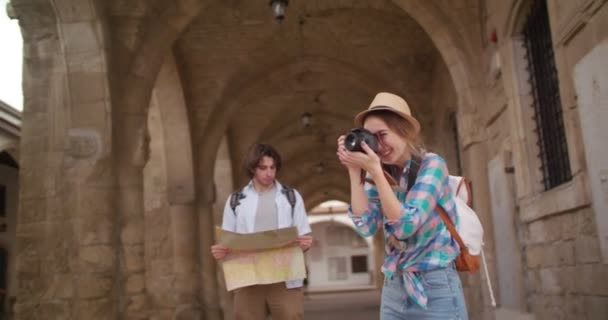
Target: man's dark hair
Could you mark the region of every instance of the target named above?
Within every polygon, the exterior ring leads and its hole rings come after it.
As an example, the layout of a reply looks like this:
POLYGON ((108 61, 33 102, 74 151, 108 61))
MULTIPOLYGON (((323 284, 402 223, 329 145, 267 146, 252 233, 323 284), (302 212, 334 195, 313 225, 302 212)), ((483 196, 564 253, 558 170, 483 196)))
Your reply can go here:
POLYGON ((253 178, 256 169, 261 159, 265 156, 272 158, 276 167, 277 174, 280 170, 282 163, 280 154, 270 145, 261 143, 256 143, 250 147, 250 148, 245 161, 245 167, 247 174, 249 178, 253 178))

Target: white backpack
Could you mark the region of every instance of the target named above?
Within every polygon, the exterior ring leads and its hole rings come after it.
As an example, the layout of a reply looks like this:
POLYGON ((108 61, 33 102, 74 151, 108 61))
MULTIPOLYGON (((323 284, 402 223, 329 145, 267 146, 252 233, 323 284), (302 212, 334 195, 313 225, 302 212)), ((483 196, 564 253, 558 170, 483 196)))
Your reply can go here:
POLYGON ((466 178, 459 176, 449 176, 449 183, 450 187, 454 193, 454 198, 456 207, 456 211, 459 221, 459 223, 456 229, 461 238, 468 250, 470 254, 476 256, 480 255, 484 270, 491 300, 491 304, 495 307, 496 305, 488 270, 483 251, 483 227, 475 211, 471 208, 472 202, 472 194, 470 184, 466 178))
POLYGON ((462 239, 470 254, 477 256, 481 254, 483 243, 483 228, 477 215, 471 207, 472 201, 472 196, 469 182, 464 177, 458 176, 449 176, 449 185, 454 193, 454 197, 459 224, 456 229, 462 239))

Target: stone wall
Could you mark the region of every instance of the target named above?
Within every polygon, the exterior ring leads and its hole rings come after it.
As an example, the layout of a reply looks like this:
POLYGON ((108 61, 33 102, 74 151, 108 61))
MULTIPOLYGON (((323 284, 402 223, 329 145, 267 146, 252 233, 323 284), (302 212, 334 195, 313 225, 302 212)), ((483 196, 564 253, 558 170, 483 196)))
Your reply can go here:
MULTIPOLYGON (((602 263, 596 218, 602 213, 592 210, 588 176, 595 174, 586 169, 584 152, 585 144, 581 136, 580 118, 573 78, 573 71, 577 63, 595 46, 608 37, 608 8, 603 1, 549 1, 550 22, 558 72, 570 162, 573 180, 545 192, 539 180, 536 140, 532 121, 525 63, 518 34, 528 1, 487 1, 485 56, 489 57, 486 67, 488 78, 486 89, 488 93, 484 111, 488 136, 489 157, 503 159, 504 170, 513 174, 517 212, 511 221, 517 230, 510 235, 519 243, 515 251, 500 250, 506 243, 496 243, 496 249, 503 259, 520 259, 524 277, 521 294, 526 298, 519 311, 532 312, 538 319, 604 319, 608 313, 608 284, 608 265, 602 263), (497 44, 488 40, 494 30, 497 35, 497 44)), ((497 292, 507 292, 499 286, 514 279, 499 279, 497 292)), ((493 195, 493 203, 498 206, 499 199, 493 195)), ((494 224, 495 229, 503 226, 494 224)))

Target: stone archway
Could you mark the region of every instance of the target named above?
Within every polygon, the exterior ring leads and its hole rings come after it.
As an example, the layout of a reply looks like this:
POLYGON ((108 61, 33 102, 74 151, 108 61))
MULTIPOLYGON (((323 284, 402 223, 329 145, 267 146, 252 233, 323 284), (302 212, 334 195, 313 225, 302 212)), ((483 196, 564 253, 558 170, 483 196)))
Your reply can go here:
MULTIPOLYGON (((478 49, 473 40, 464 36, 465 30, 461 21, 457 21, 435 4, 410 1, 394 1, 392 2, 415 20, 428 35, 446 66, 456 93, 456 105, 460 144, 464 166, 464 174, 469 176, 479 191, 476 200, 476 206, 480 212, 489 212, 489 204, 483 190, 487 190, 487 175, 484 170, 476 170, 486 166, 486 151, 483 143, 485 134, 478 124, 479 118, 478 106, 482 105, 484 97, 480 89, 481 83, 480 67, 471 57, 478 56, 478 49)), ((206 105, 207 109, 193 118, 206 120, 208 124, 195 135, 194 141, 202 147, 197 153, 202 157, 196 161, 200 166, 197 176, 209 175, 214 166, 217 143, 231 125, 235 126, 242 123, 232 122, 237 111, 243 112, 242 106, 258 104, 261 99, 273 99, 278 102, 289 101, 278 98, 263 89, 262 81, 276 81, 277 75, 270 75, 276 70, 281 70, 279 79, 286 79, 299 73, 290 71, 290 65, 298 65, 289 60, 276 58, 272 64, 261 64, 256 68, 249 65, 244 77, 221 87, 223 95, 210 97, 211 103, 206 105), (201 137, 208 138, 203 145, 201 137)), ((270 125, 260 134, 251 135, 238 140, 254 141, 260 137, 271 137, 273 130, 279 130, 281 134, 293 134, 293 131, 281 129, 288 126, 270 125)), ((379 83, 388 83, 387 79, 377 74, 378 81, 370 81, 369 90, 360 90, 373 92, 381 89, 379 83)), ((281 120, 288 120, 294 126, 297 122, 297 116, 284 114, 278 111, 281 120)), ((205 186, 199 190, 206 190, 210 199, 213 195, 213 187, 205 186)), ((364 78, 370 73, 362 69, 355 78, 364 78)), ((489 226, 490 214, 482 216, 483 223, 489 226)), ((476 291, 477 296, 469 300, 482 301, 480 292, 476 291)), ((311 190, 315 188, 304 185, 294 187, 311 190)), ((493 252, 488 252, 488 258, 492 264, 493 252)), ((491 244, 492 234, 488 231, 488 243, 491 244)), ((297 166, 304 163, 295 162, 290 165, 297 166)), ((310 191, 309 196, 316 197, 314 191, 310 191)), ((308 54, 297 58, 308 59, 308 54)), ((280 144, 285 140, 278 139, 276 143, 280 144)), ((278 56, 271 51, 268 56, 278 56)), ((307 179, 300 179, 297 183, 303 182, 307 179)), ((307 162, 306 166, 311 166, 312 162, 307 162)), ((323 8, 331 5, 321 5, 323 8)), ((332 8, 326 8, 330 13, 332 8)))
MULTIPOLYGON (((204 7, 220 2, 187 0, 163 4, 151 2, 139 21, 122 30, 120 23, 109 26, 103 13, 106 7, 95 1, 56 1, 31 3, 23 0, 13 0, 16 14, 21 20, 28 49, 26 56, 26 81, 32 86, 26 96, 25 114, 31 121, 24 125, 26 147, 22 152, 25 170, 22 177, 26 185, 23 198, 24 214, 22 240, 36 250, 22 253, 27 266, 48 265, 64 278, 44 276, 37 270, 21 270, 34 279, 51 279, 65 284, 65 291, 53 294, 67 300, 83 301, 82 294, 94 308, 83 307, 74 313, 85 317, 91 313, 109 310, 111 315, 126 316, 142 313, 146 306, 145 260, 143 256, 145 239, 143 195, 143 168, 148 158, 147 120, 150 97, 164 61, 204 7), (73 253, 80 258, 76 275, 66 274, 66 262, 73 253), (38 259, 38 250, 51 246, 50 255, 38 259), (39 241, 61 233, 61 237, 48 244, 39 241), (38 166, 37 159, 48 159, 43 169, 38 166), (52 222, 40 227, 37 223, 46 219, 52 222), (44 219, 35 213, 44 211, 44 219), (35 96, 33 91, 47 94, 35 96)), ((210 103, 211 117, 199 117, 197 111, 189 107, 187 116, 191 125, 202 119, 208 126, 192 127, 193 171, 197 181, 187 180, 184 193, 170 191, 170 202, 188 207, 193 196, 197 199, 196 212, 200 218, 201 249, 211 243, 212 207, 216 197, 212 174, 220 140, 224 136, 236 110, 259 97, 252 89, 261 88, 256 82, 270 79, 280 85, 282 75, 294 76, 318 69, 335 73, 352 88, 366 96, 393 86, 392 78, 359 67, 358 60, 348 61, 311 53, 299 56, 304 62, 289 58, 247 67, 249 77, 229 83, 224 94, 210 103), (231 94, 235 90, 244 92, 235 98, 231 94)), ((428 34, 446 63, 459 96, 459 110, 472 111, 478 99, 473 65, 465 59, 473 56, 474 46, 458 35, 460 30, 433 4, 403 0, 393 2, 420 24, 428 34)), ((215 265, 206 251, 182 256, 185 268, 199 261, 203 270, 201 294, 207 318, 217 317, 217 287, 214 279, 215 265)), ((484 162, 483 149, 475 145, 481 133, 466 128, 475 118, 471 112, 460 116, 463 140, 470 168, 484 162)), ((344 186, 308 183, 293 178, 314 200, 328 196, 314 189, 342 190, 344 186)), ((46 292, 51 285, 41 281, 35 291, 22 293, 30 301, 39 301, 50 309, 49 298, 34 292, 46 292)), ((315 1, 324 14, 348 2, 338 4, 315 1)), ((269 129, 252 137, 270 136, 277 127, 268 125, 269 129)), ((374 10, 373 14, 380 17, 382 5, 364 5, 374 10)), ((23 314, 31 312, 33 303, 21 307, 23 314)), ((313 162, 297 162, 293 163, 311 167, 313 162)), ((125 5, 115 0, 108 7, 125 5)), ((181 164, 169 164, 170 171, 181 164)), ((170 176, 183 178, 183 172, 170 176)), ((390 15, 393 20, 400 19, 399 15, 390 15)), ((473 178, 483 182, 484 175, 473 178)), ((176 64, 180 69, 182 61, 178 58, 176 64)))
POLYGON ((144 211, 144 259, 146 268, 145 277, 150 312, 165 315, 170 318, 200 318, 202 313, 199 296, 201 288, 200 273, 197 269, 199 250, 197 243, 198 231, 196 227, 198 222, 195 212, 195 194, 190 133, 186 107, 179 75, 172 56, 166 58, 158 76, 152 96, 148 124, 151 138, 150 145, 150 156, 143 171, 144 211))

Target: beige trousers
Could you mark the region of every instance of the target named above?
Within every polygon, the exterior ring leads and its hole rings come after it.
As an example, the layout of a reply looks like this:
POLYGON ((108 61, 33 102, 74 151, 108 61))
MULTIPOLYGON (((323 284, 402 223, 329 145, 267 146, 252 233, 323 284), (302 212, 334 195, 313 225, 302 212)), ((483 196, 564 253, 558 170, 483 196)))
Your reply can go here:
POLYGON ((303 288, 286 289, 285 282, 266 285, 256 285, 242 288, 235 290, 234 302, 235 320, 266 320, 269 311, 272 320, 303 320, 303 288))

